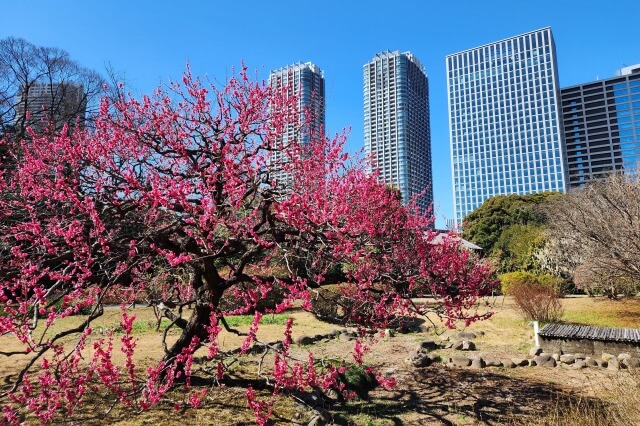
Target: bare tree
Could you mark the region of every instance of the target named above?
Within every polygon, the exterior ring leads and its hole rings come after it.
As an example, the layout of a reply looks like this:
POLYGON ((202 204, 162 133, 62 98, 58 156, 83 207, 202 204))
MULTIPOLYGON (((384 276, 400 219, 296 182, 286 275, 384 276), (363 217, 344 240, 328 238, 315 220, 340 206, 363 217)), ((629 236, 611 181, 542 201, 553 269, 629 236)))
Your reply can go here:
MULTIPOLYGON (((638 283, 624 274, 615 269, 614 265, 607 265, 607 268, 602 268, 599 263, 590 263, 586 262, 579 265, 573 272, 573 280, 576 286, 586 292, 590 295, 601 294, 612 299, 617 299, 619 294, 626 296, 632 296, 638 291, 639 287, 638 283)), ((610 261, 615 264, 615 260, 610 261)))
POLYGON ((65 123, 74 124, 78 119, 82 122, 92 117, 97 110, 98 99, 103 93, 104 79, 96 72, 83 67, 71 59, 67 52, 58 48, 36 46, 21 38, 10 37, 0 40, 0 134, 5 133, 17 139, 25 138, 27 127, 40 125, 44 121, 55 126, 58 131, 65 123))
POLYGON ((544 228, 544 243, 533 252, 532 256, 542 272, 566 279, 573 278, 575 283, 575 270, 584 263, 583 252, 575 250, 575 244, 572 239, 568 240, 562 237, 556 232, 551 233, 547 228, 544 228))
POLYGON ((593 290, 599 285, 603 286, 600 290, 615 293, 619 292, 628 293, 633 289, 637 290, 640 283, 640 182, 635 175, 614 173, 605 179, 593 183, 586 187, 571 192, 553 201, 547 213, 549 238, 556 241, 561 250, 556 250, 554 254, 567 264, 574 266, 574 276, 577 269, 580 278, 576 284, 593 290), (578 259, 580 265, 574 265, 578 259))

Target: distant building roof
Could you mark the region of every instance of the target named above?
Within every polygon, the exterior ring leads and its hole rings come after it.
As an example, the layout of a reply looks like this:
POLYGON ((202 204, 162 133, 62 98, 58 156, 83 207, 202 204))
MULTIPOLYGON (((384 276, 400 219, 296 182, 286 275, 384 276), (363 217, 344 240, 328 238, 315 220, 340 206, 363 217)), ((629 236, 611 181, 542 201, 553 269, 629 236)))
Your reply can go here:
POLYGON ((553 323, 545 325, 538 334, 543 337, 574 339, 582 339, 606 341, 631 342, 640 343, 640 329, 618 328, 606 327, 586 326, 566 324, 558 324, 553 323))
POLYGON ((454 234, 451 234, 446 231, 438 231, 438 233, 433 240, 433 244, 442 244, 445 238, 450 239, 454 241, 459 242, 462 247, 469 250, 477 250, 481 252, 482 248, 454 234))
POLYGON ((629 75, 633 74, 640 73, 640 64, 635 64, 637 65, 627 66, 622 68, 616 71, 614 75, 615 77, 629 75))

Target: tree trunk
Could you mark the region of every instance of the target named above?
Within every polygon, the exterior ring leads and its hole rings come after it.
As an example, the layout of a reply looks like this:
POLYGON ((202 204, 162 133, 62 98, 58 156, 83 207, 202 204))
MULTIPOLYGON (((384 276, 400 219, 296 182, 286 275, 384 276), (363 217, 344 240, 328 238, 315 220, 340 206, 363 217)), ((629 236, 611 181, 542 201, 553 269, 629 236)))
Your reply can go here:
MULTIPOLYGON (((210 318, 213 311, 218 308, 222 294, 218 285, 212 285, 205 277, 209 277, 211 274, 203 274, 202 271, 196 271, 193 275, 191 281, 191 285, 194 290, 195 298, 195 308, 192 314, 178 339, 166 353, 163 360, 168 366, 175 363, 175 358, 191 345, 194 337, 199 338, 199 343, 193 350, 197 349, 208 339, 209 335, 207 328, 210 324, 210 318)), ((184 363, 178 363, 176 372, 184 372, 184 363)))

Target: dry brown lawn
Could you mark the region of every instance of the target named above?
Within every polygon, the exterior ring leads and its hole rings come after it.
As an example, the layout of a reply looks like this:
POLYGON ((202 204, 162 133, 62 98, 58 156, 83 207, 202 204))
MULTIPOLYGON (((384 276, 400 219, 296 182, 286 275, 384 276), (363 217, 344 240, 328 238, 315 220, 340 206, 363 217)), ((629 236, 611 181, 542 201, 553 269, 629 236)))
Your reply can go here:
MULTIPOLYGON (((592 369, 576 370, 563 366, 554 369, 540 368, 487 368, 482 370, 454 369, 440 363, 424 368, 414 368, 405 362, 408 355, 420 341, 454 339, 460 330, 448 330, 439 324, 432 332, 399 334, 387 340, 380 340, 367 355, 367 362, 397 379, 397 387, 392 391, 373 390, 368 400, 356 399, 344 407, 330 409, 336 424, 388 425, 407 424, 443 424, 447 425, 488 424, 605 424, 613 418, 609 415, 604 423, 586 422, 579 412, 590 414, 597 412, 610 413, 610 407, 626 411, 624 395, 640 394, 637 378, 625 371, 619 372, 592 369)), ((174 402, 182 399, 179 389, 170 394, 162 404, 148 412, 137 412, 119 407, 107 412, 110 401, 95 394, 73 419, 59 419, 74 424, 161 425, 204 424, 228 425, 253 423, 253 417, 247 406, 243 387, 248 382, 260 386, 256 373, 257 356, 243 357, 230 368, 230 381, 223 387, 212 387, 202 407, 174 411, 174 402)), ((491 358, 517 357, 526 355, 531 347, 532 329, 517 313, 510 299, 499 298, 493 301, 495 314, 491 319, 470 325, 470 331, 484 330, 485 335, 476 339, 477 354, 491 358)), ((640 327, 640 300, 612 301, 596 298, 564 298, 565 321, 608 326, 640 327)), ((137 308, 136 312, 138 324, 136 362, 140 369, 161 359, 160 334, 152 328, 153 315, 149 308, 137 308)), ((305 357, 309 349, 319 356, 349 360, 353 342, 332 341, 307 347, 295 347, 294 355, 305 357)), ((309 414, 288 398, 282 398, 277 402, 273 420, 274 424, 290 424, 308 422, 309 414)), ((336 326, 320 322, 308 313, 297 310, 289 313, 295 318, 294 335, 325 333, 336 326)), ((118 309, 108 311, 94 324, 95 338, 117 326, 119 315, 118 309)), ((0 358, 0 377, 5 386, 10 376, 16 374, 24 358, 0 358)), ((258 336, 262 341, 282 339, 282 325, 262 325, 258 336)), ((239 347, 241 338, 223 333, 221 340, 224 350, 239 347)), ((0 338, 0 346, 5 350, 11 349, 12 343, 6 336, 0 338)), ((442 349, 437 352, 445 357, 451 351, 442 349)), ((120 352, 116 350, 116 361, 122 361, 120 352)), ((80 318, 69 318, 68 322, 80 321, 80 318)))

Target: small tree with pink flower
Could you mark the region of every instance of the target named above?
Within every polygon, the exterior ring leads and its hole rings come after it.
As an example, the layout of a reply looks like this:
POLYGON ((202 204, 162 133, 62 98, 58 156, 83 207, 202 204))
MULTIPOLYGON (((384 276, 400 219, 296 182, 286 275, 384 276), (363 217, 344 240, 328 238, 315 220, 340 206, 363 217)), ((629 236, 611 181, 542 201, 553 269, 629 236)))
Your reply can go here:
MULTIPOLYGON (((108 392, 113 401, 148 410, 175 386, 184 386, 185 403, 198 406, 205 392, 192 382, 196 350, 213 365, 211 380, 224 384, 228 357, 248 354, 255 344, 275 353, 273 366, 265 381, 275 396, 289 392, 328 391, 348 398, 351 394, 341 379, 350 363, 326 364, 309 353, 305 360, 293 357, 290 350, 293 321, 287 321, 280 344, 258 341, 257 336, 263 313, 283 312, 297 304, 309 310, 313 290, 322 286, 329 269, 337 264, 346 265, 342 287, 352 302, 372 307, 350 319, 377 330, 385 329, 393 317, 422 315, 433 309, 449 324, 486 318, 490 314, 476 309, 494 285, 491 268, 457 245, 454 239, 433 245, 432 218, 410 202, 405 205, 362 166, 363 162, 345 155, 343 134, 330 139, 316 133, 305 146, 277 144, 288 125, 304 128, 295 98, 249 78, 245 68, 222 87, 203 83, 187 71, 182 80, 141 99, 127 97, 115 102, 103 101, 94 128, 31 135, 11 161, 18 166, 0 172, 0 337, 17 341, 22 349, 0 352, 0 357, 27 360, 3 394, 5 423, 20 423, 28 413, 45 422, 71 414, 90 391, 108 392), (149 294, 180 335, 173 342, 158 337, 165 354, 158 365, 136 366, 137 341, 131 328, 136 314, 126 307, 142 294, 149 294), (103 314, 106 300, 122 303, 121 335, 96 336, 91 324, 103 314), (288 163, 280 165, 291 177, 291 186, 284 192, 274 177, 271 151, 285 149, 288 163), (242 335, 244 343, 235 351, 222 352, 219 337, 223 330, 242 335), (255 318, 245 334, 228 325, 229 315, 250 314, 255 318), (435 304, 416 306, 408 296, 434 297, 435 304), (260 304, 276 290, 281 293, 276 303, 260 304), (64 322, 65 317, 85 312, 80 322, 64 322), (114 352, 122 351, 125 362, 115 362, 114 352), (75 324, 61 329, 54 325, 75 324), (234 304, 222 303, 232 297, 234 304)), ((261 425, 270 417, 272 399, 260 400, 253 389, 247 388, 248 405, 261 425)), ((353 348, 354 364, 362 364, 369 345, 363 326, 353 348)), ((380 378, 381 385, 393 384, 380 378)))

